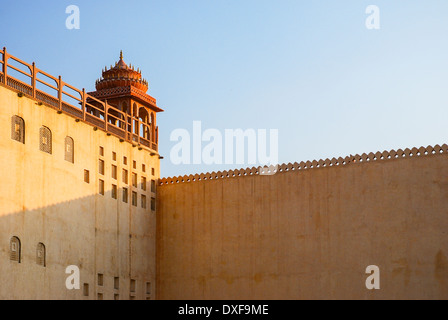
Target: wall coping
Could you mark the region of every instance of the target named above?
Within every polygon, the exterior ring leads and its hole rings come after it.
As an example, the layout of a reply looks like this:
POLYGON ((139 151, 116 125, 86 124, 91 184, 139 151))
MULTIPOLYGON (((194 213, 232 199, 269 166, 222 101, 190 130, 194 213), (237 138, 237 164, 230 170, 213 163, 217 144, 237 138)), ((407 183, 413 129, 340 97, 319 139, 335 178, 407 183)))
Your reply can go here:
POLYGON ((322 168, 337 167, 360 163, 367 163, 416 157, 421 157, 448 153, 448 144, 443 144, 442 146, 438 145, 425 147, 415 148, 402 150, 402 149, 387 151, 358 155, 351 155, 344 158, 341 157, 323 160, 318 160, 296 163, 298 162, 266 167, 254 167, 244 169, 195 174, 173 177, 163 178, 158 181, 159 186, 182 183, 187 183, 212 180, 216 180, 230 178, 254 176, 269 176, 280 173, 284 173, 292 171, 298 171, 322 168))

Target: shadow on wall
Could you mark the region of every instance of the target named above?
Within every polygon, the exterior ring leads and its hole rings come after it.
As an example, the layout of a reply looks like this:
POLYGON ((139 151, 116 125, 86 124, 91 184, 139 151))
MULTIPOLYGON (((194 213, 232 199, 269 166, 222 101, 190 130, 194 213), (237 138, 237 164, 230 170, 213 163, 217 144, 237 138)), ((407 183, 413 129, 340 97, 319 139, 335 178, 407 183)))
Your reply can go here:
MULTIPOLYGON (((150 207, 143 209, 139 199, 137 207, 132 204, 132 194, 128 196, 127 204, 123 200, 123 188, 116 191, 110 190, 100 194, 72 200, 32 210, 23 207, 22 211, 11 213, 1 213, 0 218, 0 299, 111 299, 127 300, 132 299, 152 299, 151 284, 155 284, 155 214, 150 207), (69 275, 64 272, 69 265, 79 266, 80 272, 80 290, 66 290, 66 280, 69 275)), ((9 205, 3 198, 3 208, 9 205)))

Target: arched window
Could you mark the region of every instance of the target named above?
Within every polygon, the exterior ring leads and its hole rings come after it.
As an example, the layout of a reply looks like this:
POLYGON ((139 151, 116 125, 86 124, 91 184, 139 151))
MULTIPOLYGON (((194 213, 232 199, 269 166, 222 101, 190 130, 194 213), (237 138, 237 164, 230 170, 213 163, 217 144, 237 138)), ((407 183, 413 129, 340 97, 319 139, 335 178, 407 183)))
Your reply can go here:
POLYGON ((69 162, 74 163, 74 141, 71 137, 67 136, 65 139, 65 160, 69 162))
POLYGON ((155 124, 155 119, 154 114, 155 113, 151 112, 150 119, 150 123, 151 137, 151 141, 157 143, 156 131, 155 124))
POLYGON ((127 104, 128 103, 124 102, 122 104, 122 112, 125 114, 124 119, 121 120, 119 124, 120 128, 127 130, 126 129, 127 118, 128 110, 127 104))
POLYGON ((19 238, 14 236, 14 237, 11 238, 10 243, 10 260, 13 261, 20 263, 21 263, 21 243, 19 238))
POLYGON ((142 106, 139 110, 140 130, 140 136, 148 140, 150 139, 150 128, 148 124, 149 122, 149 115, 147 110, 143 107, 142 106))
POLYGON ((20 142, 24 144, 25 142, 25 124, 24 120, 20 117, 15 115, 11 119, 11 139, 20 142))
POLYGON ((40 150, 47 153, 52 154, 52 135, 50 129, 46 127, 41 127, 40 130, 40 150))
POLYGON ((143 123, 148 124, 149 118, 148 111, 143 107, 142 106, 139 110, 139 115, 138 115, 141 122, 145 122, 143 123))
POLYGON ((36 263, 41 266, 46 267, 46 249, 44 244, 43 243, 39 243, 37 246, 36 257, 36 263))

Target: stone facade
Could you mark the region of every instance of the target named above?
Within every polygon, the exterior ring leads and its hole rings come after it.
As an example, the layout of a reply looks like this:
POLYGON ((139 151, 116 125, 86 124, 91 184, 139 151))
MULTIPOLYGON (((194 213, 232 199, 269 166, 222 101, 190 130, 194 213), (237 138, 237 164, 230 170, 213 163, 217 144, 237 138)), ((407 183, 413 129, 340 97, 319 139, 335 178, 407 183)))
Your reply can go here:
MULTIPOLYGON (((42 103, 43 93, 36 92, 33 98, 31 90, 23 90, 31 87, 15 79, 8 78, 8 85, 0 84, 0 175, 2 179, 0 190, 0 299, 154 299, 155 295, 156 207, 156 183, 160 175, 159 156, 156 151, 128 141, 110 131, 110 123, 101 128, 101 118, 97 118, 95 123, 89 123, 86 114, 78 116, 65 104, 42 103), (72 265, 80 268, 81 290, 66 290, 66 268, 72 265)), ((1 80, 5 80, 4 71, 0 76, 1 80)))
POLYGON ((158 298, 163 299, 448 299, 448 151, 447 145, 417 149, 395 151, 329 160, 282 165, 276 175, 260 175, 256 168, 190 176, 162 179, 158 190, 157 267, 158 298), (366 268, 372 265, 380 267, 380 290, 368 290, 365 285, 367 277, 366 268))

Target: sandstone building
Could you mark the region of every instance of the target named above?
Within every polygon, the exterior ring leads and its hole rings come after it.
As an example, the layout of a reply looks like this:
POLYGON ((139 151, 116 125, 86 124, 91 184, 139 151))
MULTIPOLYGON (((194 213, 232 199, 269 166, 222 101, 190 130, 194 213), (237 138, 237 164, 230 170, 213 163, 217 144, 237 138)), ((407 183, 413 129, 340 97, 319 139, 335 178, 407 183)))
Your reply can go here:
POLYGON ((2 72, 0 76, 0 118, 1 124, 0 161, 1 165, 0 242, 4 244, 0 249, 0 299, 155 299, 156 184, 159 177, 158 130, 156 124, 156 113, 162 111, 156 104, 156 100, 146 93, 148 86, 140 72, 126 65, 122 58, 115 66, 103 71, 102 77, 96 84, 97 91, 90 93, 75 88, 37 68, 10 55, 2 50, 2 72), (67 291, 65 268, 71 265, 80 267, 82 290, 67 291))
POLYGON ((96 84, 96 91, 89 93, 78 89, 11 55, 4 48, 0 53, 0 250, 0 299, 371 299, 448 299, 448 145, 364 154, 335 159, 280 165, 275 175, 264 175, 256 168, 161 179, 156 114, 163 111, 147 93, 148 85, 139 71, 124 62, 122 54, 115 65, 105 69, 96 84), (79 266, 81 274, 81 290, 67 290, 65 269, 71 265, 79 266), (377 265, 381 271, 381 290, 368 290, 365 284, 368 265, 377 265))

